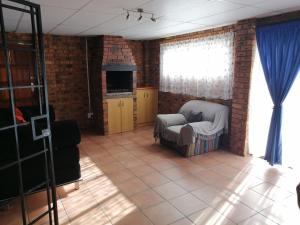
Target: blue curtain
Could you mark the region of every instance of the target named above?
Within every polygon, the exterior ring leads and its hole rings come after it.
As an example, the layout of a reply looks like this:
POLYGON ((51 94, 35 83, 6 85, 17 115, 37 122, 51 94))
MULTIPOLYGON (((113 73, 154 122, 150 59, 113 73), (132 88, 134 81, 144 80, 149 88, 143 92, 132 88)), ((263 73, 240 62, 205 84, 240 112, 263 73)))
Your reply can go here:
POLYGON ((274 105, 269 131, 268 140, 266 149, 265 158, 271 165, 282 163, 282 141, 281 136, 282 114, 282 105, 298 73, 300 69, 300 21, 294 21, 273 25, 257 27, 256 32, 257 43, 260 57, 269 91, 274 105))

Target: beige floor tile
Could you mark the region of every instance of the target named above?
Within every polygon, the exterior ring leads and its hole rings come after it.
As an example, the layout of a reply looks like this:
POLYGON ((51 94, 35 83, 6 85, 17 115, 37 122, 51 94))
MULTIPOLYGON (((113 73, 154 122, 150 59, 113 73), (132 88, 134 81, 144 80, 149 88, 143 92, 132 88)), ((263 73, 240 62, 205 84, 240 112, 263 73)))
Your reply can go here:
POLYGON ((208 183, 213 184, 219 181, 219 180, 223 180, 227 179, 227 178, 214 172, 209 170, 204 170, 206 171, 201 171, 194 174, 194 176, 198 177, 199 178, 205 182, 208 183))
POLYGON ((173 167, 175 168, 171 168, 166 170, 161 171, 162 174, 171 180, 175 180, 189 176, 189 173, 188 173, 184 171, 181 168, 177 167, 173 167))
POLYGON ((119 184, 118 183, 118 187, 125 195, 130 196, 131 196, 137 193, 147 190, 149 187, 143 182, 140 179, 136 178, 132 178, 130 179, 125 181, 119 184))
POLYGON ((235 168, 222 164, 224 165, 213 166, 215 167, 210 168, 210 170, 216 173, 226 177, 231 178, 237 176, 241 173, 241 171, 235 168))
POLYGON ((260 211, 273 205, 274 203, 274 201, 263 196, 254 191, 250 190, 246 190, 246 191, 239 193, 232 194, 229 198, 230 200, 234 200, 235 199, 240 201, 252 209, 253 209, 256 211, 260 211))
POLYGON ((137 207, 131 202, 129 198, 127 198, 124 194, 120 193, 117 193, 104 201, 101 205, 101 207, 106 216, 112 221, 115 218, 120 218, 126 215, 127 215, 137 209, 137 207))
POLYGON ((121 163, 117 162, 113 162, 113 163, 106 164, 100 167, 99 169, 105 173, 105 174, 109 174, 124 170, 125 168, 121 163))
POLYGON ((266 217, 263 216, 259 214, 257 214, 237 224, 240 225, 279 225, 277 224, 266 217))
POLYGON ((262 215, 275 222, 276 223, 284 225, 297 225, 300 220, 300 215, 299 210, 297 206, 297 204, 295 204, 288 206, 277 203, 279 204, 274 204, 274 205, 260 212, 262 215))
POLYGON ((177 208, 180 212, 186 216, 187 216, 195 212, 205 208, 209 206, 208 205, 191 194, 187 194, 173 199, 169 201, 173 206, 177 208))
POLYGON ((170 180, 161 174, 157 172, 153 172, 153 173, 148 174, 144 176, 143 176, 140 178, 144 183, 153 188, 154 187, 156 187, 166 183, 170 182, 170 180))
POLYGON ((134 177, 135 175, 128 169, 123 169, 125 170, 115 172, 115 173, 110 174, 108 178, 111 182, 115 183, 119 183, 134 177))
POLYGON ((192 214, 188 217, 195 225, 233 225, 236 223, 234 223, 223 215, 214 209, 209 207, 199 211, 192 214))
POLYGON ((120 161, 129 160, 134 158, 136 157, 124 149, 124 151, 122 151, 115 153, 111 153, 112 157, 113 157, 117 160, 120 161))
POLYGON ((169 182, 169 183, 164 184, 160 186, 154 188, 155 191, 160 194, 163 198, 167 199, 171 199, 182 195, 188 193, 185 190, 178 185, 173 182, 169 182))
POLYGON ((251 188, 254 191, 258 193, 275 201, 280 201, 290 196, 293 194, 283 189, 273 185, 265 182, 251 188))
POLYGON ((231 178, 232 181, 239 184, 241 188, 245 189, 253 187, 258 185, 264 182, 260 179, 249 174, 245 173, 241 173, 231 178))
MULTIPOLYGON (((295 187, 298 182, 298 171, 279 167, 272 167, 263 160, 253 157, 240 157, 225 151, 216 151, 206 154, 189 158, 184 158, 174 151, 154 142, 152 137, 153 127, 137 128, 135 131, 122 134, 103 136, 92 134, 83 134, 80 146, 80 159, 82 179, 79 190, 75 190, 75 185, 71 184, 56 188, 59 197, 58 205, 60 225, 89 225, 94 224, 101 225, 124 224, 141 225, 160 224, 189 225, 193 224, 212 225, 232 224, 239 221, 241 225, 273 225, 277 224, 288 225, 298 225, 300 218, 295 187), (204 207, 202 204, 211 206, 195 212, 194 210, 204 207), (152 189, 148 186, 160 185, 152 189), (185 213, 190 218, 184 218, 185 213), (142 176, 145 182, 140 179, 142 176)), ((10 210, 0 212, 0 224, 10 225, 21 224, 19 207, 18 203, 13 202, 10 210)), ((46 209, 45 198, 41 192, 28 198, 31 219, 46 209)), ((48 225, 47 217, 38 224, 48 225)))
POLYGON ((181 166, 177 166, 183 170, 181 171, 184 171, 188 173, 195 174, 201 171, 206 170, 206 168, 196 164, 197 163, 193 163, 191 160, 187 160, 189 161, 189 164, 181 166))
POLYGON ((125 167, 128 168, 132 168, 138 166, 145 165, 145 162, 135 157, 132 157, 132 158, 125 160, 120 160, 121 164, 125 167))
POLYGON ((133 224, 140 225, 152 225, 152 224, 148 218, 138 210, 133 210, 135 211, 129 212, 127 215, 123 215, 119 217, 116 217, 112 219, 112 223, 115 225, 135 225, 133 224))
POLYGON ((0 210, 0 224, 11 225, 21 225, 22 223, 22 218, 21 207, 19 199, 16 199, 11 202, 8 208, 7 208, 0 210))
POLYGON ((145 148, 143 147, 139 147, 137 148, 133 148, 135 149, 128 150, 128 152, 136 157, 146 156, 147 155, 151 153, 145 148))
POLYGON ((157 171, 148 165, 139 165, 141 166, 137 166, 129 169, 136 175, 136 176, 141 177, 148 174, 155 172, 157 171))
POLYGON ((214 208, 222 214, 231 220, 236 223, 238 223, 258 213, 240 202, 234 202, 229 199, 224 199, 226 200, 220 201, 216 204, 215 204, 214 208))
POLYGON ((71 225, 86 225, 84 224, 93 225, 111 225, 111 224, 108 218, 100 207, 96 206, 94 207, 89 209, 78 214, 74 214, 70 215, 68 213, 69 220, 71 225))
POLYGON ((158 225, 166 225, 176 221, 184 217, 180 212, 169 203, 165 202, 164 202, 157 205, 143 210, 143 213, 151 220, 153 224, 158 225))
POLYGON ((188 219, 186 218, 182 219, 181 219, 171 224, 172 225, 194 225, 194 223, 188 219))
POLYGON ((213 186, 209 185, 207 185, 203 187, 192 192, 191 193, 198 198, 203 201, 212 206, 221 199, 223 199, 230 195, 230 192, 223 190, 218 189, 213 186))
POLYGON ((159 159, 161 160, 158 161, 153 163, 148 164, 155 169, 160 172, 164 170, 166 170, 174 167, 175 166, 171 163, 164 160, 159 159))
POLYGON ((202 187, 206 186, 207 184, 202 181, 201 179, 191 175, 190 176, 186 176, 180 179, 173 181, 177 184, 187 191, 189 191, 187 192, 193 191, 202 187))
POLYGON ((134 195, 130 197, 130 199, 134 205, 135 204, 138 208, 139 207, 143 209, 144 209, 162 202, 164 199, 158 194, 152 190, 147 190, 142 192, 141 192, 134 195))
POLYGON ((214 159, 211 159, 203 155, 198 155, 200 156, 195 156, 191 157, 191 160, 197 164, 204 167, 209 168, 220 165, 220 162, 214 159))
POLYGON ((97 157, 93 158, 93 161, 96 163, 94 164, 100 165, 100 167, 103 165, 112 163, 117 161, 115 158, 110 155, 103 157, 97 157))

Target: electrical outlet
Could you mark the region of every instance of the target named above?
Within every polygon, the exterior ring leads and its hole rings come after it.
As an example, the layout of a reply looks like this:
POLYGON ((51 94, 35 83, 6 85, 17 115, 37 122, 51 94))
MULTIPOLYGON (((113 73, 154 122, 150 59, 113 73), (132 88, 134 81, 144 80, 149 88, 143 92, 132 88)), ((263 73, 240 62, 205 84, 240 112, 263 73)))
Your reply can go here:
POLYGON ((91 113, 88 113, 87 115, 89 119, 92 118, 93 114, 94 113, 89 112, 91 113))

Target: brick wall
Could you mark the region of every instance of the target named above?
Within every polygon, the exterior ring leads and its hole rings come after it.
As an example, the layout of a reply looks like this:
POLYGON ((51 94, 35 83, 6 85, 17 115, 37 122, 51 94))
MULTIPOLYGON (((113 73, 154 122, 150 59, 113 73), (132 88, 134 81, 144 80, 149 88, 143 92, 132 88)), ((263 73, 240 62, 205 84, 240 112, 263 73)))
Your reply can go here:
MULTIPOLYGON (((61 36, 45 35, 44 39, 46 71, 48 83, 49 103, 54 106, 57 120, 70 119, 76 119, 81 128, 86 128, 89 126, 89 122, 87 118, 88 106, 87 81, 86 76, 85 49, 85 40, 83 37, 61 36)), ((9 38, 14 40, 25 41, 31 41, 31 35, 18 33, 9 33, 9 38)))
POLYGON ((136 81, 137 87, 141 87, 145 86, 146 80, 145 82, 144 71, 144 50, 143 41, 140 41, 126 40, 128 46, 132 53, 132 55, 134 59, 136 67, 136 75, 137 83, 136 81))
POLYGON ((255 38, 255 20, 245 20, 237 23, 235 27, 235 51, 234 84, 233 88, 232 109, 231 119, 230 146, 230 150, 235 153, 239 155, 244 155, 248 153, 247 134, 248 128, 247 124, 248 120, 248 105, 249 99, 250 81, 253 58, 254 54, 255 38))
POLYGON ((80 37, 59 36, 45 35, 45 56, 48 81, 49 98, 49 102, 54 105, 57 119, 59 120, 68 119, 75 119, 79 124, 81 128, 87 128, 89 125, 89 121, 87 117, 88 109, 88 103, 87 82, 86 73, 85 50, 85 39, 80 37))
POLYGON ((133 87, 132 95, 128 96, 133 98, 133 111, 134 125, 136 128, 136 92, 137 84, 142 85, 144 84, 142 75, 144 70, 143 65, 143 46, 141 41, 130 41, 117 36, 109 36, 106 35, 102 36, 98 36, 89 38, 89 53, 91 88, 92 101, 94 117, 93 116, 94 126, 101 134, 108 134, 108 116, 107 99, 114 98, 121 98, 125 95, 107 95, 106 86, 106 70, 102 70, 105 65, 113 65, 117 67, 123 65, 136 66, 137 71, 132 71, 133 87))

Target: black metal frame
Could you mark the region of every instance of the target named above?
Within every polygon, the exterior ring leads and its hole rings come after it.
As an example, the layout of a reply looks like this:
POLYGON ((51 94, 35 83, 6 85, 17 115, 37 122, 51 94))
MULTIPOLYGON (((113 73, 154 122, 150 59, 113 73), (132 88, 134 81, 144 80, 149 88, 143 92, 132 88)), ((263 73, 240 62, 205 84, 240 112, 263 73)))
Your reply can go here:
POLYGON ((0 166, 0 170, 4 170, 17 165, 18 169, 19 196, 21 201, 22 220, 24 225, 29 225, 34 224, 47 215, 49 216, 49 224, 59 225, 58 218, 56 192, 56 186, 53 162, 52 144, 50 127, 49 112, 48 94, 46 74, 44 52, 44 48, 42 27, 40 6, 31 2, 20 0, 7 0, 9 1, 6 5, 0 0, 0 16, 1 36, 0 51, 3 52, 7 78, 8 83, 7 86, 0 86, 0 91, 8 91, 13 121, 13 125, 2 127, 0 127, 0 131, 11 129, 14 130, 16 150, 16 156, 17 160, 0 166), (34 134, 33 133, 34 140, 43 140, 43 149, 36 153, 22 158, 20 153, 18 128, 21 126, 29 125, 29 123, 17 123, 16 119, 14 91, 17 89, 33 89, 38 95, 38 101, 40 109, 40 115, 32 118, 30 122, 32 126, 34 134), (30 14, 31 19, 32 37, 32 43, 29 49, 10 48, 8 44, 8 36, 5 30, 5 27, 3 15, 3 8, 14 10, 24 13, 30 14), (9 52, 12 51, 30 51, 32 55, 34 70, 34 77, 36 84, 32 85, 14 85, 10 67, 9 52), (23 181, 23 176, 22 163, 27 160, 42 155, 44 156, 45 168, 45 181, 28 190, 24 190, 23 181), (46 189, 48 208, 49 209, 29 222, 26 204, 26 196, 41 189, 41 188, 46 189), (41 119, 46 120, 47 128, 42 130, 42 134, 37 136, 35 132, 35 121, 41 119), (13 2, 13 5, 8 4, 13 2))

